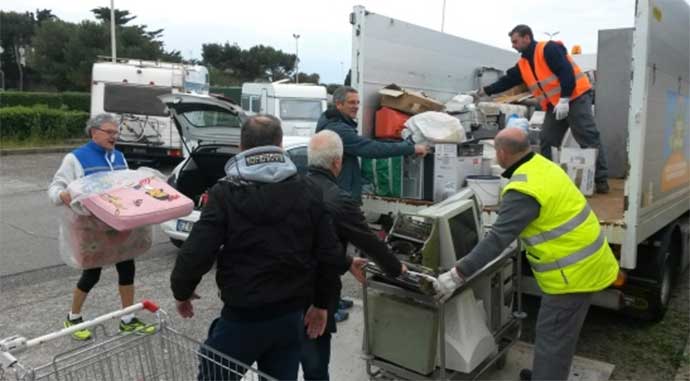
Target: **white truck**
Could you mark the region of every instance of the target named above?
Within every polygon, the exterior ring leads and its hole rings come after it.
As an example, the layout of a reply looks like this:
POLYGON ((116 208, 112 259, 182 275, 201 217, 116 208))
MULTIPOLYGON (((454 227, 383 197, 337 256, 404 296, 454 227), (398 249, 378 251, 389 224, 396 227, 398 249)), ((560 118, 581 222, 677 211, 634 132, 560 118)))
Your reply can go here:
MULTIPOLYGON (((596 214, 625 275, 624 283, 596 294, 594 304, 648 319, 660 319, 668 306, 674 278, 688 267, 690 239, 689 213, 690 203, 690 8, 684 0, 637 1, 634 30, 600 31, 595 109, 598 125, 611 165, 611 194, 591 196, 588 200, 596 214)), ((515 53, 414 25, 370 12, 358 5, 350 17, 352 28, 352 84, 359 91, 362 103, 358 116, 361 134, 373 137, 374 114, 379 104, 379 89, 391 83, 424 93, 444 103, 462 91, 473 90, 496 79, 476 75, 485 66, 505 70, 514 65, 519 56, 515 53)), ((363 208, 369 219, 374 220, 384 214, 395 214, 400 211, 410 212, 426 206, 424 201, 386 198, 365 194, 363 208)), ((523 273, 524 292, 538 295, 540 291, 527 267, 523 273)), ((485 224, 495 219, 496 209, 485 208, 482 216, 485 224)))
POLYGON ((116 144, 130 162, 147 163, 166 161, 178 161, 186 154, 179 134, 164 104, 157 97, 161 95, 175 93, 209 94, 209 80, 208 71, 204 66, 133 59, 118 59, 117 63, 107 62, 98 62, 93 65, 92 72, 91 101, 91 115, 107 112, 115 115, 119 122, 120 135, 116 144))
POLYGON ((327 92, 324 86, 309 84, 293 84, 285 83, 286 79, 277 82, 267 83, 244 83, 242 87, 241 105, 244 110, 255 113, 269 114, 281 119, 284 132, 284 135, 301 136, 311 136, 314 132, 318 119, 327 106, 327 92))

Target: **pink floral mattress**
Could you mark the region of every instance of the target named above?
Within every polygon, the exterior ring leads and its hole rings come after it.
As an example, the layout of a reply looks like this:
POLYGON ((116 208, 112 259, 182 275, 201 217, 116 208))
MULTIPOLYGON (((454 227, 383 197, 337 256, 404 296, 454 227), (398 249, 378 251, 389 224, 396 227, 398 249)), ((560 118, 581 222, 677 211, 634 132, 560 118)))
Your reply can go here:
POLYGON ((158 177, 145 177, 133 185, 118 188, 80 200, 83 206, 99 219, 118 231, 123 231, 146 225, 157 224, 169 220, 185 216, 191 213, 193 209, 193 201, 177 191, 158 177))

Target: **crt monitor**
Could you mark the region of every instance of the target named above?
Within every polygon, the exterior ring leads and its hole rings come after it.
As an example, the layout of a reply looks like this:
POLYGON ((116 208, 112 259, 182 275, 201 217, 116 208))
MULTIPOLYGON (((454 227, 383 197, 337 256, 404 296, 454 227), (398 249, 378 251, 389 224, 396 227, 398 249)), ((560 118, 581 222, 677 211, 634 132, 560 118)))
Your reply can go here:
POLYGON ((440 203, 431 206, 418 212, 419 215, 433 218, 437 224, 440 244, 439 261, 441 270, 446 270, 452 267, 456 261, 468 254, 478 242, 480 235, 480 227, 474 194, 468 190, 463 190, 440 203))

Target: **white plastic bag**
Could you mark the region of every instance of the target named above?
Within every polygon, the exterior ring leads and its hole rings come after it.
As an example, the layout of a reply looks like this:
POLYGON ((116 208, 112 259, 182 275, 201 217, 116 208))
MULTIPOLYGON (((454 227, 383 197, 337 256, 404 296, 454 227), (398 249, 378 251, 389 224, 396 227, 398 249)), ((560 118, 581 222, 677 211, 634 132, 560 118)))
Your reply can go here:
POLYGON ((95 217, 81 205, 80 200, 112 190, 129 184, 133 185, 145 178, 153 176, 164 178, 161 173, 153 169, 143 167, 136 170, 125 170, 96 173, 76 180, 68 185, 68 190, 73 199, 69 207, 61 207, 59 219, 59 249, 62 260, 69 266, 79 269, 86 269, 106 266, 137 257, 145 253, 152 246, 152 226, 146 226, 124 231, 117 231, 95 217))
POLYGON ((82 208, 79 202, 84 199, 89 198, 95 195, 106 193, 114 189, 134 186, 142 180, 153 176, 165 180, 165 175, 154 169, 145 167, 141 167, 135 170, 124 170, 100 172, 89 175, 76 180, 70 183, 67 188, 72 198, 71 206, 80 214, 89 214, 88 212, 81 213, 82 208))
POLYGON ((59 249, 62 260, 69 266, 79 269, 86 269, 106 266, 134 258, 143 254, 149 250, 152 245, 152 229, 150 225, 126 231, 118 231, 113 229, 93 216, 76 214, 71 208, 61 206, 59 226, 59 249))
POLYGON ((474 98, 470 95, 463 94, 459 94, 455 96, 445 104, 446 110, 449 113, 466 111, 467 107, 474 103, 474 98))
POLYGON ((403 138, 411 137, 414 142, 418 144, 430 144, 443 143, 458 144, 465 141, 465 131, 462 125, 458 119, 445 113, 430 111, 415 115, 405 122, 405 128, 402 133, 403 138))

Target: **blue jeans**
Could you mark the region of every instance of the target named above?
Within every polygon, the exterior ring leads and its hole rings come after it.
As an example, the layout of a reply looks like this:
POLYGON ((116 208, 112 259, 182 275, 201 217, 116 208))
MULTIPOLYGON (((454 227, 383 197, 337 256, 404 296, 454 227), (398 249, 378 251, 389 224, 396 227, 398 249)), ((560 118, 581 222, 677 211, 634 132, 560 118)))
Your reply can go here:
POLYGON ((329 381, 329 375, 330 350, 331 342, 331 333, 327 331, 324 334, 316 339, 309 339, 306 333, 302 335, 303 337, 301 360, 301 364, 303 372, 304 381, 329 381))
MULTIPOLYGON (((270 376, 280 380, 296 380, 298 375, 303 329, 303 313, 298 311, 272 319, 261 321, 235 321, 218 318, 211 324, 208 337, 204 344, 242 363, 251 366, 255 361, 259 370, 270 376)), ((202 347, 201 352, 203 356, 199 365, 198 380, 240 380, 246 371, 243 367, 223 361, 214 356, 202 347)))

